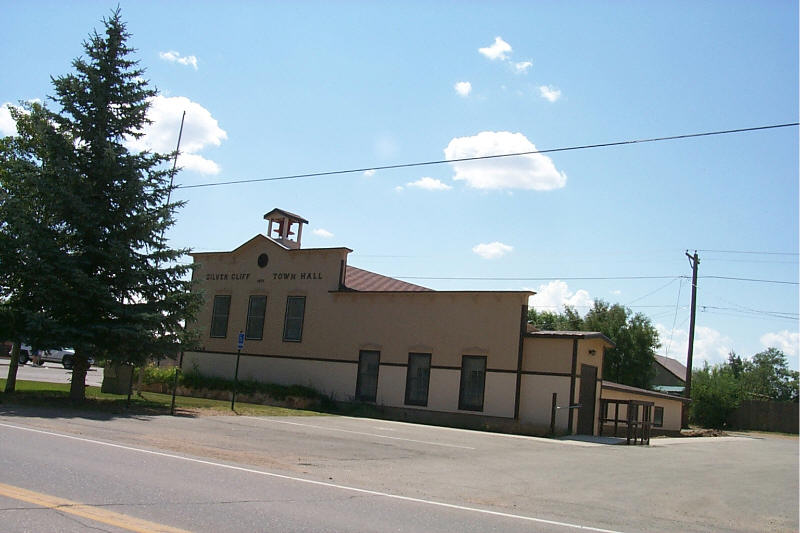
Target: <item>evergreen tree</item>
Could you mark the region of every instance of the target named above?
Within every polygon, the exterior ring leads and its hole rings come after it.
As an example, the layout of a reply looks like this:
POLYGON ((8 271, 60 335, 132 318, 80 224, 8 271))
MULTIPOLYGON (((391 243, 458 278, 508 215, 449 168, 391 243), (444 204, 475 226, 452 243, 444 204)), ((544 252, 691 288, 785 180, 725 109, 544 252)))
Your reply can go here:
POLYGON ((171 355, 179 351, 185 322, 193 317, 200 303, 185 278, 190 266, 178 262, 188 251, 170 249, 162 234, 174 223, 173 214, 182 202, 166 203, 170 192, 168 155, 130 152, 125 146, 126 140, 140 137, 150 100, 157 93, 148 86, 127 42, 129 37, 118 8, 104 23, 104 34, 93 33, 83 45, 86 57, 73 60, 74 73, 52 79, 58 112, 36 107, 30 115, 18 115, 19 144, 30 151, 26 160, 35 166, 41 202, 48 222, 34 238, 44 237, 46 252, 20 257, 18 263, 41 270, 43 276, 32 292, 48 296, 39 313, 41 325, 48 338, 74 348, 76 353, 70 397, 83 400, 88 357, 139 364, 149 357, 171 355))

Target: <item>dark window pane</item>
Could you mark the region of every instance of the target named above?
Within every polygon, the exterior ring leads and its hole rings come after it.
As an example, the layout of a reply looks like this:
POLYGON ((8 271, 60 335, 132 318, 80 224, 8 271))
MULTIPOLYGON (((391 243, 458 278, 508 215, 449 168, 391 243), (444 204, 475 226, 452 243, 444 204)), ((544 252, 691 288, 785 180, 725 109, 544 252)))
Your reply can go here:
POLYGON ((359 362, 356 389, 356 399, 360 401, 375 402, 377 393, 380 351, 372 351, 362 350, 359 355, 359 362))
POLYGON ((250 340, 261 340, 263 337, 263 332, 265 317, 267 297, 263 295, 252 295, 249 300, 245 337, 250 340))
POLYGON ((287 302, 283 338, 284 341, 293 341, 298 342, 302 340, 303 325, 305 304, 305 296, 288 296, 287 302))
POLYGON ((406 384, 406 393, 405 404, 412 405, 426 406, 428 401, 428 394, 430 374, 431 354, 415 353, 409 354, 406 384))
POLYGON ((654 408, 653 427, 663 427, 663 420, 664 408, 656 406, 654 408))
POLYGON ((231 299, 231 295, 218 295, 214 297, 212 312, 211 329, 210 336, 216 338, 225 338, 227 333, 229 311, 231 299))
POLYGON ((482 411, 483 409, 486 362, 486 356, 463 356, 462 363, 460 392, 459 403, 459 409, 465 410, 482 411))

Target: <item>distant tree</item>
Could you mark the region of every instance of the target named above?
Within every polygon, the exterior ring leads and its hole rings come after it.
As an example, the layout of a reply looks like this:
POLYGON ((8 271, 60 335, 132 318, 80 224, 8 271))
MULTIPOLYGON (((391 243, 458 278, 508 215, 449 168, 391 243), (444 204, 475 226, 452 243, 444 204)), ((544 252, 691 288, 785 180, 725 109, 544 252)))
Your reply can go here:
POLYGON ((584 319, 584 329, 603 333, 615 343, 615 348, 607 350, 605 354, 603 376, 611 381, 642 388, 649 388, 655 375, 654 360, 655 351, 660 345, 658 334, 650 319, 640 313, 633 314, 631 310, 618 304, 611 305, 601 300, 596 300, 584 319))
POLYGON ((739 379, 744 371, 744 363, 741 357, 737 355, 734 351, 730 351, 727 364, 734 378, 739 379))
POLYGON ((31 107, 31 113, 18 115, 17 159, 34 165, 8 194, 13 197, 31 186, 30 181, 38 183, 39 202, 47 220, 43 250, 30 247, 17 251, 7 249, 2 253, 18 254, 11 259, 42 274, 31 295, 49 295, 46 302, 35 301, 35 314, 25 319, 33 331, 46 333, 47 343, 57 341, 75 349, 70 398, 83 400, 88 357, 138 363, 152 356, 172 355, 180 349, 186 321, 191 319, 199 306, 198 297, 190 292, 186 275, 190 267, 178 261, 188 250, 171 250, 162 235, 174 222, 173 214, 182 202, 165 203, 170 193, 168 155, 130 152, 126 147, 126 140, 140 137, 150 100, 157 93, 149 88, 127 42, 129 37, 118 8, 104 23, 104 34, 93 33, 83 45, 87 57, 73 60, 75 73, 53 79, 55 95, 52 99, 61 109, 53 113, 44 106, 31 107))
POLYGON ((615 343, 616 347, 605 351, 603 370, 604 378, 620 383, 642 388, 649 388, 655 374, 654 363, 655 350, 660 346, 658 334, 649 318, 640 313, 633 314, 631 310, 618 304, 610 304, 601 300, 595 300, 593 306, 583 318, 575 309, 565 306, 563 313, 529 310, 529 323, 542 330, 562 330, 595 331, 602 333, 615 343))
POLYGON ((798 372, 789 369, 787 359, 782 351, 772 347, 755 355, 750 359, 743 359, 731 351, 726 362, 712 366, 705 364, 703 369, 693 369, 690 415, 692 423, 708 427, 721 428, 728 425, 731 413, 745 400, 798 401, 798 372))
POLYGON ((528 322, 540 330, 565 331, 580 331, 582 328, 583 320, 579 313, 573 308, 569 306, 564 306, 564 312, 560 313, 548 311, 538 311, 531 307, 528 312, 528 322))
POLYGON ((781 350, 771 347, 754 355, 752 359, 744 362, 740 376, 742 392, 749 399, 768 399, 776 401, 798 401, 798 372, 789 369, 787 358, 781 350))

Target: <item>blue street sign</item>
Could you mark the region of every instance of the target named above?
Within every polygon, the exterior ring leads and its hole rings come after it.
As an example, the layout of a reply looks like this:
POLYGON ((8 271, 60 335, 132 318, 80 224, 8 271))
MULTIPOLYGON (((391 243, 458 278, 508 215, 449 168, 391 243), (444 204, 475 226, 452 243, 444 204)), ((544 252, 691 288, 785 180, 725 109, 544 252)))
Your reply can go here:
POLYGON ((237 349, 239 350, 243 349, 245 338, 245 334, 241 331, 238 335, 237 349))

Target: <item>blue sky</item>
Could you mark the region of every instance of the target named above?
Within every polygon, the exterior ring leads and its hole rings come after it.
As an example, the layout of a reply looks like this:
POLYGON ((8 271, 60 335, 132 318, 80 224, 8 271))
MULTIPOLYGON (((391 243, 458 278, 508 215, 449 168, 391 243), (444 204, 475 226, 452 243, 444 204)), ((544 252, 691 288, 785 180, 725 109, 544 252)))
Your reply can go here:
MULTIPOLYGON (((174 2, 120 1, 122 14, 147 77, 162 95, 151 107, 155 123, 144 140, 149 148, 173 150, 182 110, 188 111, 177 182, 188 185, 611 142, 796 122, 798 117, 798 3, 787 1, 739 2, 174 2)), ((783 349, 798 368, 798 128, 792 128, 483 161, 290 180, 177 190, 176 197, 188 201, 170 235, 171 244, 200 251, 231 249, 267 228, 261 216, 275 206, 298 213, 310 220, 302 245, 351 247, 350 264, 438 289, 531 289, 539 293, 531 303, 544 310, 571 303, 583 311, 594 297, 623 304, 649 316, 662 332, 662 353, 685 361, 690 292, 687 250, 701 250, 695 362, 721 362, 730 349, 748 357, 770 344, 783 349), (789 281, 795 284, 726 280, 707 276, 789 281), (576 278, 666 277, 662 278, 589 280, 576 278)), ((68 73, 84 39, 119 2, 1 2, 0 105, 52 95, 50 77, 68 73)), ((6 109, 0 109, 0 134, 14 133, 6 109)))

